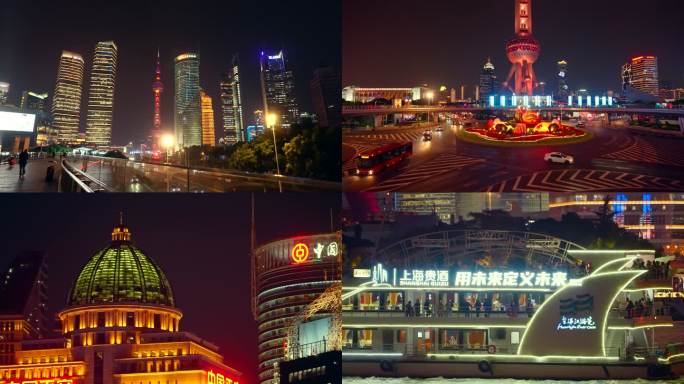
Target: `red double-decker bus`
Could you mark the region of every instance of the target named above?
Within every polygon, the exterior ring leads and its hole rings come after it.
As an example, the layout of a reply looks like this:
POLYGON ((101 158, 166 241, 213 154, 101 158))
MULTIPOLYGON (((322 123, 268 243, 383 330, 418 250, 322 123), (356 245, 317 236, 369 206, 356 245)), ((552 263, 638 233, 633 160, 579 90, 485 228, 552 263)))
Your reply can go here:
POLYGON ((366 152, 361 153, 356 160, 357 167, 356 172, 357 175, 376 175, 384 170, 395 166, 402 161, 413 155, 413 145, 410 141, 405 143, 390 143, 366 152))

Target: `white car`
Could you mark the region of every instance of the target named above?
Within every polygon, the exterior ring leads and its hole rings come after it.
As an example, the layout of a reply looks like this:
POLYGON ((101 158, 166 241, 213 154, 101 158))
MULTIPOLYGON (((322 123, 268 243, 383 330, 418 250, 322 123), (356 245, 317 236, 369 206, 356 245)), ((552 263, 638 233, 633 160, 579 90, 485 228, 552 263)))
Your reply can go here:
POLYGON ((545 154, 544 159, 545 161, 550 162, 557 163, 570 164, 574 164, 574 157, 571 156, 563 153, 557 152, 553 152, 545 154))

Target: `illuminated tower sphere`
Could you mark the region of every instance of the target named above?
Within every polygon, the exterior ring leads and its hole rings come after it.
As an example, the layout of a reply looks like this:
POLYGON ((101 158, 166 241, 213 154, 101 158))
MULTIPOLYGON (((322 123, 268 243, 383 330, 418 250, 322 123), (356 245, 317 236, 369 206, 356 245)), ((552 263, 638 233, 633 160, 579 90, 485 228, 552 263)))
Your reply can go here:
POLYGON ((539 57, 540 48, 540 44, 532 35, 532 0, 515 0, 515 30, 516 34, 506 45, 507 56, 512 65, 507 78, 503 85, 516 94, 526 94, 531 96, 534 90, 538 85, 537 79, 534 72, 533 65, 539 57), (513 84, 510 83, 513 78, 513 84))
POLYGON ((68 296, 66 309, 58 314, 62 324, 62 332, 72 340, 73 346, 82 346, 106 344, 135 344, 140 342, 141 333, 149 332, 178 331, 182 313, 174 307, 174 300, 170 284, 159 266, 139 248, 133 245, 129 229, 122 222, 113 229, 110 244, 93 255, 81 270, 68 296))
POLYGON ((160 109, 161 103, 161 95, 164 89, 161 79, 160 60, 159 50, 158 49, 154 81, 152 87, 154 99, 154 117, 152 134, 151 135, 152 149, 156 151, 159 147, 159 142, 161 134, 161 113, 160 109))

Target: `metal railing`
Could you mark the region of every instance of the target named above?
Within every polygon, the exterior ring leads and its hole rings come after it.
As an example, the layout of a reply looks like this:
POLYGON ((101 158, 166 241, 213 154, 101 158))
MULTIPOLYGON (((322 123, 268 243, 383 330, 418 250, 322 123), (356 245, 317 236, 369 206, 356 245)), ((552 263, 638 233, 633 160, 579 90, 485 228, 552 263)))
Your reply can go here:
POLYGON ((116 192, 215 192, 285 190, 302 191, 338 191, 342 188, 340 183, 327 181, 269 174, 263 174, 203 167, 188 167, 174 164, 142 162, 124 159, 85 155, 70 155, 67 160, 74 167, 107 185, 109 190, 116 192))
POLYGON ((66 190, 72 192, 84 192, 89 193, 105 191, 108 192, 112 192, 111 188, 104 183, 80 170, 69 163, 66 159, 62 159, 61 166, 62 171, 60 175, 59 186, 59 191, 62 192, 66 190))

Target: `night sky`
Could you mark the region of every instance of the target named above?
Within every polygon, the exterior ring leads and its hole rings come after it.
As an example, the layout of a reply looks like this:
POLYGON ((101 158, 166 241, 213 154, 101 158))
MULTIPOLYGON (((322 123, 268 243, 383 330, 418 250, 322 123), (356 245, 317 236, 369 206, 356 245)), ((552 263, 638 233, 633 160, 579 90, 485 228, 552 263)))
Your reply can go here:
MULTIPOLYGON (((460 84, 476 85, 487 56, 491 57, 500 81, 504 81, 511 66, 505 55, 505 44, 514 34, 514 0, 434 0, 420 1, 344 0, 343 5, 343 85, 409 87, 426 83, 432 86, 446 85, 460 91, 460 84)), ((633 55, 653 54, 658 56, 661 86, 665 80, 675 87, 684 87, 684 52, 681 48, 684 40, 684 0, 533 0, 533 34, 541 44, 541 55, 535 66, 536 77, 547 83, 546 93, 556 90, 556 62, 561 59, 568 61, 568 84, 572 90, 584 88, 598 92, 610 89, 618 91, 620 67, 633 55)), ((472 86, 466 94, 475 93, 472 86)))
MULTIPOLYGON (((109 244, 112 227, 118 222, 119 211, 123 210, 125 222, 131 230, 133 242, 160 265, 172 285, 177 306, 185 313, 180 327, 220 346, 226 364, 243 372, 245 382, 255 382, 257 362, 257 326, 251 314, 250 209, 250 195, 246 193, 200 196, 159 194, 145 197, 121 195, 0 195, 0 204, 3 208, 3 218, 0 222, 0 271, 5 271, 11 259, 22 250, 42 250, 48 252, 48 276, 49 309, 54 312, 63 308, 70 288, 81 268, 93 254, 109 244)), ((330 232, 330 208, 336 223, 339 214, 340 194, 296 193, 280 194, 256 194, 257 245, 290 236, 330 232)))
POLYGON ((177 2, 154 0, 87 1, 83 0, 3 0, 0 6, 0 81, 10 82, 10 101, 18 105, 22 90, 33 90, 53 95, 59 57, 63 49, 83 54, 86 65, 83 101, 81 112, 81 130, 85 130, 86 98, 93 53, 96 41, 114 40, 118 47, 118 62, 113 122, 113 144, 126 144, 130 139, 143 140, 152 127, 153 109, 152 85, 157 48, 161 51, 162 75, 165 91, 162 96, 162 124, 164 129, 173 130, 173 58, 184 51, 193 50, 200 52, 200 84, 213 99, 217 133, 220 127, 219 92, 220 74, 228 69, 232 55, 240 54, 244 122, 246 126, 253 123, 253 110, 262 109, 259 76, 258 54, 261 50, 274 51, 284 48, 294 71, 297 96, 303 111, 311 111, 309 82, 316 67, 328 64, 340 70, 340 4, 336 1, 299 0, 295 1, 208 0, 177 2))

